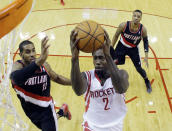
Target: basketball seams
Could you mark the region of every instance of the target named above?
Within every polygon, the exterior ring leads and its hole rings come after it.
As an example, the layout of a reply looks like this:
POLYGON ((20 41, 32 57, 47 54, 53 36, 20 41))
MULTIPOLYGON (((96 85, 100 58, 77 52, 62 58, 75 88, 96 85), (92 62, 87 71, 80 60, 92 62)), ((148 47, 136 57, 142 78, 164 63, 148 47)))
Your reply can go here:
POLYGON ((87 20, 86 22, 89 28, 89 35, 91 31, 91 28, 87 20))
POLYGON ((93 51, 95 51, 95 44, 96 40, 102 44, 103 46, 104 42, 103 44, 99 39, 97 39, 98 36, 103 35, 104 35, 104 33, 100 33, 102 34, 97 34, 99 35, 95 36, 95 39, 93 45, 93 51))
MULTIPOLYGON (((79 23, 85 27, 88 27, 82 23, 79 23)), ((89 34, 91 30, 89 26, 89 34)))
POLYGON ((93 46, 93 53, 95 50, 95 43, 96 39, 94 39, 93 46))
MULTIPOLYGON (((80 49, 83 50, 86 46, 87 48, 87 44, 88 45, 90 41, 93 37, 91 37, 83 47, 83 48, 80 49)), ((91 36, 90 34, 89 36, 91 36)))
POLYGON ((85 31, 78 27, 75 28, 77 29, 81 31, 82 31, 87 34, 85 37, 79 38, 82 39, 83 39, 89 36, 89 34, 85 31))
POLYGON ((79 24, 83 26, 86 27, 83 23, 82 23, 79 24))
MULTIPOLYGON (((87 34, 93 37, 99 41, 96 37, 103 34, 105 33, 98 34, 97 36, 94 36, 91 34, 78 27, 75 28, 78 29, 87 34)), ((102 43, 101 40, 100 42, 102 43)))
POLYGON ((91 34, 82 29, 78 27, 77 26, 78 29, 87 34, 91 36, 91 34))
MULTIPOLYGON (((75 28, 78 29, 83 32, 87 34, 88 35, 82 38, 79 39, 83 39, 89 36, 89 35, 96 39, 98 41, 102 44, 104 44, 98 39, 97 38, 98 36, 103 35, 105 34, 103 33, 99 34, 96 36, 94 36, 91 34, 78 27, 75 28)), ((83 49, 83 48, 82 47, 82 49, 83 49)))
MULTIPOLYGON (((93 33, 92 35, 89 33, 91 37, 88 41, 83 47, 83 48, 80 49, 83 50, 89 43, 92 38, 95 38, 93 37, 96 32, 98 28, 98 24, 97 23, 96 28, 93 33)), ((91 30, 89 23, 87 22, 88 25, 91 30)))
POLYGON ((87 28, 87 26, 82 23, 79 24, 79 25, 84 27, 87 28))
POLYGON ((98 39, 97 38, 98 36, 103 35, 104 35, 104 33, 100 33, 102 34, 99 34, 96 36, 93 37, 102 44, 104 44, 98 39))
MULTIPOLYGON (((84 22, 87 23, 87 24, 89 28, 89 32, 87 32, 82 29, 78 27, 75 28, 77 28, 87 34, 89 34, 86 36, 89 37, 87 36, 92 34, 89 33, 91 32, 91 28, 89 24, 88 25, 88 21, 84 22)), ((87 28, 87 26, 82 23, 80 23, 81 28, 82 26, 87 28)), ((84 38, 86 38, 85 36, 84 38)))
POLYGON ((74 30, 78 32, 77 40, 79 37, 80 41, 78 43, 78 47, 81 51, 89 53, 94 51, 102 47, 102 46, 104 42, 104 31, 102 27, 97 23, 93 21, 88 20, 84 21, 78 24, 75 29, 77 30, 74 30))

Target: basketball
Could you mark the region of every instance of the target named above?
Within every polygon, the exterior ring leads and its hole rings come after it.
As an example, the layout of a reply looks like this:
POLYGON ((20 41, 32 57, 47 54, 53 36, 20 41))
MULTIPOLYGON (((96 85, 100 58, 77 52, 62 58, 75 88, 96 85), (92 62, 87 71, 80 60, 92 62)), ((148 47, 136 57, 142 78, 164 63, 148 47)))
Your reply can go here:
POLYGON ((93 52, 98 49, 102 47, 102 45, 104 42, 104 29, 97 23, 91 20, 87 20, 85 21, 84 21, 80 23, 76 26, 75 31, 78 32, 77 39, 80 39, 77 46, 78 46, 78 49, 84 52, 89 53, 93 52))

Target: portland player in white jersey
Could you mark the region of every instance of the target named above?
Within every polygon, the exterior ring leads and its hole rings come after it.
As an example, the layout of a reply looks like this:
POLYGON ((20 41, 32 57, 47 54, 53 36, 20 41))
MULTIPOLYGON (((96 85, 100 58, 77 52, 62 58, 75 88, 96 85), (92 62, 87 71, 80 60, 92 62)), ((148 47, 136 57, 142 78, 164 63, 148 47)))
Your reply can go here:
POLYGON ((85 100, 85 112, 83 116, 84 120, 83 125, 83 130, 86 131, 122 131, 123 125, 123 120, 126 114, 126 108, 125 103, 124 94, 127 90, 129 85, 128 80, 128 73, 124 70, 119 70, 113 60, 110 54, 110 41, 107 33, 105 30, 105 42, 102 48, 97 50, 92 53, 93 57, 93 61, 95 69, 81 73, 79 65, 79 50, 75 47, 79 40, 75 38, 77 37, 77 32, 72 31, 70 41, 72 57, 72 62, 71 77, 72 87, 75 93, 79 96, 84 94, 85 100))

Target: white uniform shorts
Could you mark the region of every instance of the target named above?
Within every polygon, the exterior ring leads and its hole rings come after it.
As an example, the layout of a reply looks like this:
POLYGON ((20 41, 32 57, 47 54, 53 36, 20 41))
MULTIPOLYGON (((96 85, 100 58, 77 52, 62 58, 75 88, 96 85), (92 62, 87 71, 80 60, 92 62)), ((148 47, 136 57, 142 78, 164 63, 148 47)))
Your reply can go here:
POLYGON ((93 125, 92 125, 86 121, 84 121, 82 125, 83 127, 83 131, 122 131, 123 129, 123 121, 122 121, 116 125, 112 126, 114 127, 104 128, 100 128, 93 125))

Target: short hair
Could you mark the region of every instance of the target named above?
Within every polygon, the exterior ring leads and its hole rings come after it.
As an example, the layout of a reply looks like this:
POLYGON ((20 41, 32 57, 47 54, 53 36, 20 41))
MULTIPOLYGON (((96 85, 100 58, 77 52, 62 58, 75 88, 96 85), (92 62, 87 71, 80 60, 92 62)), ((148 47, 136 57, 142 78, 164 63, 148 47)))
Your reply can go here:
POLYGON ((142 16, 142 11, 137 9, 132 12, 137 12, 141 13, 142 16))
POLYGON ((28 40, 26 40, 22 41, 19 45, 19 50, 21 54, 23 51, 23 46, 30 44, 34 44, 32 42, 28 40))

